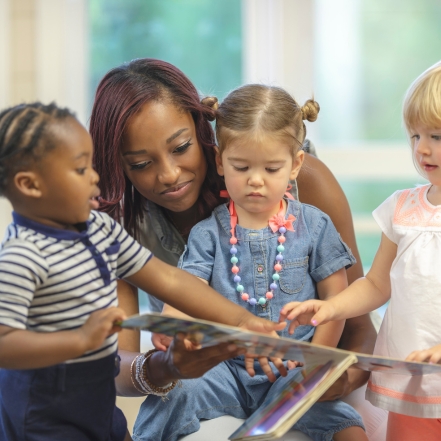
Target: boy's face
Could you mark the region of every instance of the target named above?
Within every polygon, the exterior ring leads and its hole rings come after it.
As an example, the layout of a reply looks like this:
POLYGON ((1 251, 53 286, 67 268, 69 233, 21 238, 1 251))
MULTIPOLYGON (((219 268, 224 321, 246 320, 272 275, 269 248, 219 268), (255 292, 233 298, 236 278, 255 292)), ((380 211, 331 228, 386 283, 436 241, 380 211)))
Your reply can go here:
POLYGON ((37 216, 33 219, 47 225, 59 228, 69 228, 78 223, 84 222, 88 219, 91 209, 97 209, 99 204, 96 198, 100 194, 98 186, 99 177, 92 167, 93 147, 91 137, 84 127, 72 117, 50 128, 54 131, 56 147, 48 152, 38 167, 36 172, 41 192, 38 204, 37 216))

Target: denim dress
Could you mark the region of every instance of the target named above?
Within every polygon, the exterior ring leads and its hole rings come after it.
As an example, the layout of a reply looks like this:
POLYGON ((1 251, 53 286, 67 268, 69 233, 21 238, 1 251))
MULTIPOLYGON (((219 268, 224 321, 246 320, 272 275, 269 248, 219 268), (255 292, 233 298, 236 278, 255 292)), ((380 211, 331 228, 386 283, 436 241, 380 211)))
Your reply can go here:
MULTIPOLYGON (((261 317, 278 322, 280 308, 288 302, 317 298, 316 284, 340 269, 351 266, 356 261, 350 250, 342 240, 328 216, 314 207, 288 199, 286 218, 289 214, 295 215, 294 232, 287 231, 279 287, 274 293, 274 298, 264 306, 253 306, 241 299, 233 279, 229 240, 231 236, 230 215, 226 205, 217 206, 211 217, 197 224, 191 231, 187 245, 178 266, 207 281, 215 289, 229 299, 261 317)), ((160 397, 150 395, 142 404, 134 428, 133 441, 174 441, 199 429, 201 419, 212 419, 224 415, 245 419, 260 407, 265 399, 278 394, 285 385, 299 370, 294 368, 284 378, 274 369, 277 380, 271 384, 257 361, 254 366, 256 375, 251 378, 245 370, 243 357, 237 357, 214 367, 200 378, 182 381, 182 387, 174 388, 168 395, 168 400, 162 401, 160 397)), ((271 282, 276 255, 278 233, 273 233, 269 227, 259 230, 251 230, 236 226, 236 233, 241 283, 250 297, 265 296, 271 282)), ((316 441, 331 441, 335 433, 352 426, 363 426, 361 416, 347 403, 338 401, 316 402, 294 425, 294 429, 302 431, 316 441)), ((281 336, 307 341, 312 339, 314 328, 310 326, 301 326, 290 336, 287 331, 279 332, 281 336)))
MULTIPOLYGON (((191 231, 187 246, 177 266, 205 280, 217 291, 230 300, 244 307, 257 316, 277 322, 281 308, 289 302, 318 298, 316 284, 342 268, 348 268, 356 262, 350 250, 340 237, 328 215, 313 207, 294 200, 287 200, 288 204, 285 219, 291 214, 297 219, 293 222, 294 232, 286 231, 282 265, 278 287, 274 292, 274 297, 263 306, 251 304, 242 300, 233 278, 229 240, 231 236, 230 215, 226 204, 217 207, 209 218, 197 224, 191 231)), ((271 283, 276 260, 279 232, 274 233, 269 227, 258 230, 246 229, 237 224, 236 228, 238 265, 242 284, 251 298, 265 297, 271 283)), ((281 331, 280 336, 306 341, 311 341, 314 331, 314 326, 300 326, 293 335, 288 334, 288 330, 281 331)))

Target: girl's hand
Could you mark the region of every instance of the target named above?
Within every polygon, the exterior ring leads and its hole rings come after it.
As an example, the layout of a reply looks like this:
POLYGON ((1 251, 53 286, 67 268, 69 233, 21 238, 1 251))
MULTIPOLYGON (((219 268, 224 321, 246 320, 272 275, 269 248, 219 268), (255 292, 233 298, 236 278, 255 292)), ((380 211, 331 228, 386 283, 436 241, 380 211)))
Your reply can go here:
POLYGON ((269 382, 273 382, 277 379, 269 363, 270 360, 284 378, 287 374, 288 370, 303 366, 303 363, 301 362, 290 360, 287 362, 287 366, 284 365, 283 360, 279 358, 260 356, 255 356, 248 354, 245 357, 245 367, 249 375, 252 377, 255 375, 254 364, 255 359, 257 359, 263 371, 267 375, 269 382))
POLYGON ((154 347, 158 350, 162 351, 166 351, 167 349, 170 345, 173 339, 173 338, 168 336, 164 334, 154 333, 152 333, 152 335, 151 340, 154 347))
POLYGON ((97 349, 101 346, 106 338, 116 332, 120 332, 122 329, 120 326, 115 324, 115 322, 120 322, 127 318, 125 313, 122 309, 114 307, 99 310, 92 313, 87 320, 84 325, 76 330, 82 338, 84 345, 84 352, 85 352, 97 349))
POLYGON ((431 364, 441 364, 441 344, 426 350, 422 350, 414 351, 407 357, 405 361, 427 362, 431 364))
POLYGON ((317 326, 336 319, 335 314, 335 309, 329 301, 313 300, 308 300, 303 302, 290 302, 283 307, 280 313, 279 321, 291 320, 289 327, 289 333, 291 334, 294 332, 295 328, 301 325, 310 325, 317 326))
MULTIPOLYGON (((152 337, 151 339, 152 343, 156 349, 162 351, 166 351, 172 342, 173 341, 173 337, 168 336, 164 334, 152 333, 152 337)), ((200 345, 191 341, 190 339, 185 338, 184 343, 188 351, 200 349, 200 345)))

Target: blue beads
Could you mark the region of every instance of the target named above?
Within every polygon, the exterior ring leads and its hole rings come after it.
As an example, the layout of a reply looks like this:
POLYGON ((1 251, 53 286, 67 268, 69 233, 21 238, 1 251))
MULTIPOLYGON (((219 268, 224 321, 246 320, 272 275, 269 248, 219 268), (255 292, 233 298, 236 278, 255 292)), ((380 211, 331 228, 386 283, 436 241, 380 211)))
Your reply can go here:
POLYGON ((275 273, 272 275, 272 277, 274 281, 278 281, 280 278, 279 274, 275 273))
POLYGON ((279 262, 283 261, 283 255, 279 253, 276 257, 276 260, 279 262))
POLYGON ((280 254, 281 253, 285 250, 285 247, 284 246, 280 244, 280 245, 277 246, 277 250, 280 254))
POLYGON ((235 254, 237 253, 237 248, 233 246, 232 246, 230 250, 230 253, 234 255, 235 254))
POLYGON ((270 284, 270 288, 271 290, 275 290, 279 287, 278 286, 277 284, 273 282, 273 283, 270 284))
POLYGON ((235 275, 233 280, 234 280, 235 283, 239 283, 241 281, 241 277, 237 275, 235 275))
POLYGON ((238 262, 238 258, 236 256, 232 256, 234 257, 231 257, 230 262, 233 264, 237 264, 238 262))
POLYGON ((257 302, 255 298, 251 298, 249 301, 249 302, 252 306, 256 305, 257 302))
POLYGON ((287 230, 286 229, 284 226, 280 226, 278 231, 280 231, 278 232, 282 234, 286 233, 287 230))
POLYGON ((244 291, 244 287, 242 285, 238 284, 236 288, 236 289, 238 292, 242 292, 244 291))
POLYGON ((267 301, 264 297, 260 297, 258 301, 259 305, 263 306, 264 305, 265 305, 267 301))

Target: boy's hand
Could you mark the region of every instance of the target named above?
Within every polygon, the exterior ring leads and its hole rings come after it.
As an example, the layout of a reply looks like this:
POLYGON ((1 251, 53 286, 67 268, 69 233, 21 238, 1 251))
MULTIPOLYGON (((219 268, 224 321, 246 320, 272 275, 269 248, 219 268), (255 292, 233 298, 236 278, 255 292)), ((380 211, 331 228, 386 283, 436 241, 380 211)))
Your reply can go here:
POLYGON ((407 357, 405 361, 427 362, 431 364, 441 364, 441 344, 426 350, 422 350, 414 351, 407 357))
POLYGON ((87 320, 84 325, 77 329, 77 331, 80 335, 84 344, 84 352, 97 349, 101 346, 106 338, 116 332, 120 332, 122 329, 120 326, 115 324, 115 322, 120 322, 127 318, 125 313, 122 309, 114 307, 99 310, 92 313, 87 320))
POLYGON ((317 326, 336 319, 335 316, 335 309, 329 301, 313 300, 308 300, 303 302, 290 302, 283 307, 280 313, 279 321, 291 320, 289 327, 289 333, 291 334, 294 332, 295 328, 301 325, 310 325, 317 326))
POLYGON ((260 318, 249 313, 243 318, 243 320, 237 326, 250 331, 277 336, 276 331, 283 330, 286 326, 286 322, 281 322, 277 323, 264 319, 260 318))

